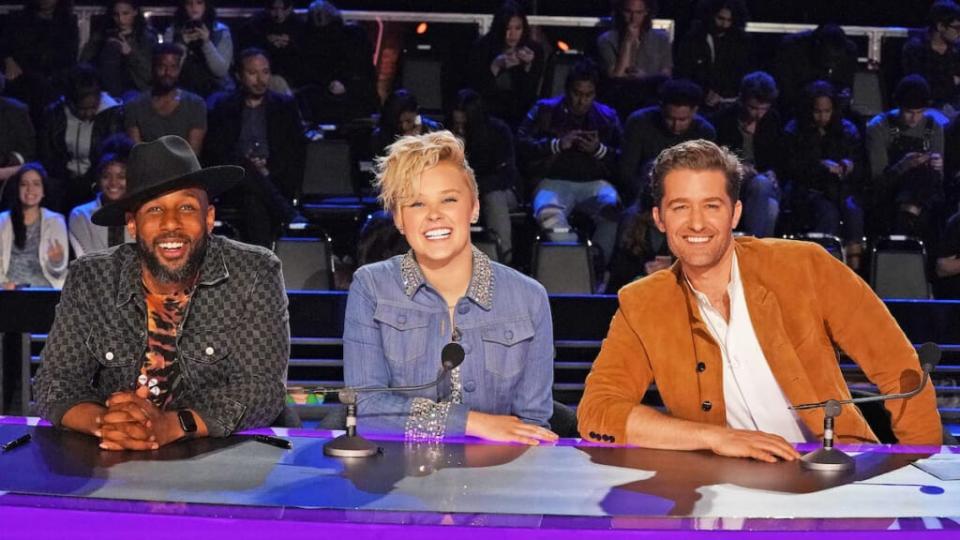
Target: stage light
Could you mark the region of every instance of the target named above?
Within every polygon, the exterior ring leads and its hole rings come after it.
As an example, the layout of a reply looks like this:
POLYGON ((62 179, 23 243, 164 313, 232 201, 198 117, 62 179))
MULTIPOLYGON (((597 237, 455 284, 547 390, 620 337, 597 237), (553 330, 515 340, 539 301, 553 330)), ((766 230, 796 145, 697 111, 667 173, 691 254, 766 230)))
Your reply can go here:
POLYGON ((565 53, 569 51, 570 49, 570 45, 565 42, 561 40, 558 40, 556 44, 557 48, 565 53))
POLYGON ((421 35, 425 34, 427 32, 428 28, 428 23, 426 22, 423 22, 419 23, 416 29, 416 34, 421 35))

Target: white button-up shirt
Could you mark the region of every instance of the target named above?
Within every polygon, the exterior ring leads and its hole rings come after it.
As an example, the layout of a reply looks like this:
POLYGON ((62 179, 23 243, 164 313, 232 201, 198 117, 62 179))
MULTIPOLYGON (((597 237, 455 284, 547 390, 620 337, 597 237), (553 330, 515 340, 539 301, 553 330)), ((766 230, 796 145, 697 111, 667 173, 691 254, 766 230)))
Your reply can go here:
POLYGON ((723 363, 723 384, 726 418, 729 427, 777 434, 791 442, 803 442, 812 439, 794 411, 789 408, 790 404, 773 375, 756 336, 750 316, 739 271, 737 258, 734 252, 730 280, 727 288, 730 304, 730 318, 728 322, 722 313, 711 305, 706 295, 691 287, 696 297, 700 312, 721 350, 723 363))

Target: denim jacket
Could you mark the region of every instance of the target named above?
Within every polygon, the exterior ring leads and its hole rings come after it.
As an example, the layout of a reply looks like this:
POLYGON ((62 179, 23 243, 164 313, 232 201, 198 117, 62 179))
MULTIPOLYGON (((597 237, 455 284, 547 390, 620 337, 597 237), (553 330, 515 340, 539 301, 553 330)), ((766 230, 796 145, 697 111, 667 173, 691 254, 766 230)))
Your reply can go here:
MULTIPOLYGON (((289 326, 287 306, 279 260, 267 250, 214 236, 210 238, 198 281, 177 337, 177 359, 181 367, 181 381, 169 408, 192 408, 207 425, 210 436, 221 437, 241 429, 269 425, 280 415, 284 405, 287 362, 289 355, 289 326)), ((42 357, 43 361, 36 380, 37 412, 58 426, 65 412, 80 402, 103 403, 111 393, 131 389, 138 375, 147 344, 146 311, 140 264, 134 244, 130 243, 87 255, 73 262, 42 357)))
POLYGON ((463 362, 440 387, 409 393, 360 393, 358 403, 358 430, 369 432, 404 433, 408 438, 429 439, 465 434, 467 413, 473 411, 516 416, 525 422, 547 427, 552 411, 553 355, 552 321, 547 294, 539 283, 505 266, 491 262, 485 254, 473 248, 473 274, 466 295, 457 301, 452 329, 446 302, 426 281, 412 253, 362 267, 356 272, 348 297, 343 337, 345 381, 351 387, 387 387, 422 384, 435 380, 440 371, 441 348, 453 340, 460 342, 466 354, 463 362))

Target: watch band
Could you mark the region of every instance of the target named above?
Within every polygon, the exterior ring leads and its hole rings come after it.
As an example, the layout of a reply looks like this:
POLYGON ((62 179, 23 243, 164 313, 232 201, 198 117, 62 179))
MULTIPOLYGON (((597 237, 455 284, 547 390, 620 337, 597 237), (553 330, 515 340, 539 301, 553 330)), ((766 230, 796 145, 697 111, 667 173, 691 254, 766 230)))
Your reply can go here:
POLYGON ((177 415, 181 428, 188 437, 197 432, 198 427, 192 411, 185 409, 181 410, 178 410, 177 415))

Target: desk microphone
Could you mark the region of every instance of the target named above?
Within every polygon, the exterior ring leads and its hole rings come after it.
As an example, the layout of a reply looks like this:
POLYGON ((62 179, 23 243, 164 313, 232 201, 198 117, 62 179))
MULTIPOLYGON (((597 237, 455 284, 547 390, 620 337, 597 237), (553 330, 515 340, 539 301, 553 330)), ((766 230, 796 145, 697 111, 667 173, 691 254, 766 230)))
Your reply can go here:
POLYGON ((428 383, 413 386, 344 388, 337 389, 325 388, 317 388, 311 391, 318 393, 337 393, 340 401, 346 406, 346 433, 324 444, 324 455, 336 457, 368 457, 376 454, 380 451, 378 446, 365 438, 356 434, 357 418, 357 395, 361 393, 408 392, 423 390, 439 385, 451 370, 457 367, 463 362, 465 355, 463 347, 457 343, 451 342, 444 346, 441 352, 441 372, 435 380, 428 383))
POLYGON ((823 447, 807 454, 802 457, 801 466, 807 469, 832 472, 840 472, 852 470, 855 464, 853 459, 841 450, 834 448, 834 419, 842 413, 841 405, 875 402, 900 399, 906 399, 917 395, 926 385, 930 374, 941 359, 941 350, 935 343, 927 342, 922 345, 919 350, 919 358, 923 373, 920 383, 910 391, 892 394, 877 394, 866 397, 841 400, 832 399, 817 403, 801 404, 790 408, 794 410, 806 410, 820 408, 825 408, 823 447))

